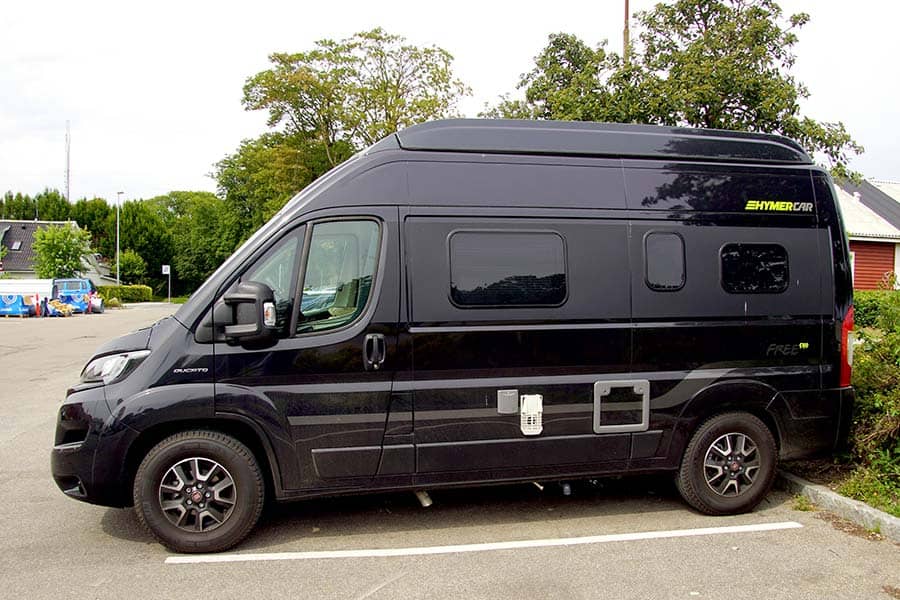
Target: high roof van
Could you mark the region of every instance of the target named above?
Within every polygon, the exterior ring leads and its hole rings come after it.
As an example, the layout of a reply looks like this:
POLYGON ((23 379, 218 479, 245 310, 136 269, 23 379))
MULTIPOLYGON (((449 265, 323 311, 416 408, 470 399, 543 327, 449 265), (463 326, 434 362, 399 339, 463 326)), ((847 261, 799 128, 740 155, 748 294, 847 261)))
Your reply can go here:
POLYGON ((852 410, 851 366, 852 292, 848 247, 830 178, 795 142, 778 136, 649 126, 491 120, 448 120, 419 125, 389 136, 306 187, 226 261, 173 316, 99 347, 59 410, 51 472, 69 497, 110 506, 134 505, 138 517, 161 543, 178 552, 219 551, 239 543, 255 525, 267 496, 282 501, 351 493, 534 481, 558 481, 633 473, 672 473, 685 502, 702 513, 720 516, 753 510, 770 489, 778 460, 830 452, 845 439, 852 410))

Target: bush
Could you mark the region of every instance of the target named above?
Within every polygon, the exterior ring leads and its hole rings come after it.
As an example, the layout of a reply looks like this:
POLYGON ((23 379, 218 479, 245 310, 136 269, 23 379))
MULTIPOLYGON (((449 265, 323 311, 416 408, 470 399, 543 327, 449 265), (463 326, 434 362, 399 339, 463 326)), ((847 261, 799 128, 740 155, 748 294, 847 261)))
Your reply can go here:
POLYGON ((856 294, 855 303, 861 300, 866 327, 874 327, 876 331, 861 334, 861 343, 854 350, 853 384, 856 392, 855 414, 852 435, 852 448, 855 460, 859 467, 840 490, 844 494, 863 501, 896 515, 900 513, 900 292, 866 292, 856 294))
POLYGON ((98 289, 101 296, 107 303, 111 298, 116 298, 125 303, 132 302, 148 302, 152 300, 152 290, 149 286, 143 285, 124 285, 120 286, 100 286, 98 289))
POLYGON ((854 292, 854 310, 855 324, 859 327, 874 327, 882 314, 893 305, 896 309, 900 296, 900 292, 885 290, 859 290, 854 292))

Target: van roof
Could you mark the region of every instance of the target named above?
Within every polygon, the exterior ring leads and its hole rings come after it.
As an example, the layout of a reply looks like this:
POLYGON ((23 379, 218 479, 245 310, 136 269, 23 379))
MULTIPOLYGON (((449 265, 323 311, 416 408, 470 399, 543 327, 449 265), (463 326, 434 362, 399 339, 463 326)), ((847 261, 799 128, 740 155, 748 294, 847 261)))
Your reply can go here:
POLYGON ((780 164, 813 164, 812 160, 798 143, 781 136, 746 132, 646 125, 577 122, 494 119, 449 119, 415 125, 395 134, 400 147, 407 150, 487 153, 527 154, 670 159, 703 161, 780 164))

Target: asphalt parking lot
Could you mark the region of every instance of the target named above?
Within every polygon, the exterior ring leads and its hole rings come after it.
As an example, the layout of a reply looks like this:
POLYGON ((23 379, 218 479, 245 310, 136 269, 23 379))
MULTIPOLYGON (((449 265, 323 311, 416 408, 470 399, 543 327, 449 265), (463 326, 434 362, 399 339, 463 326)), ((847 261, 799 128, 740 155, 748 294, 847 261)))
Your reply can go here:
POLYGON ((687 509, 665 478, 639 478, 578 485, 571 496, 562 496, 558 487, 525 485, 433 492, 434 506, 423 510, 410 493, 323 500, 271 507, 250 537, 234 551, 216 556, 174 557, 141 529, 131 511, 92 506, 63 497, 50 478, 49 457, 57 405, 95 347, 105 340, 153 322, 174 310, 164 304, 63 319, 0 319, 0 565, 1 597, 16 598, 703 598, 753 599, 890 598, 890 590, 900 588, 900 546, 860 531, 851 534, 836 527, 819 513, 794 510, 791 497, 775 491, 753 514, 721 518, 706 517, 687 509))

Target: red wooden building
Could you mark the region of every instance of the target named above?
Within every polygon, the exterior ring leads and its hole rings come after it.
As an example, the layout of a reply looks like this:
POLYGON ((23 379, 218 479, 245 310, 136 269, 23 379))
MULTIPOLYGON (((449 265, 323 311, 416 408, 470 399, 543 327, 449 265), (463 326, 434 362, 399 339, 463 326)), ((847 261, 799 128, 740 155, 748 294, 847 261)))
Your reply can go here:
POLYGON ((845 227, 849 238, 855 289, 881 289, 892 285, 896 287, 896 274, 900 268, 900 202, 889 194, 893 189, 891 184, 875 184, 864 182, 860 185, 845 183, 838 185, 838 197, 845 227))

